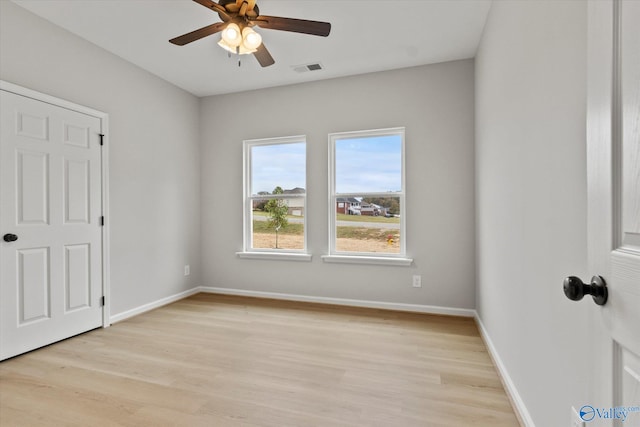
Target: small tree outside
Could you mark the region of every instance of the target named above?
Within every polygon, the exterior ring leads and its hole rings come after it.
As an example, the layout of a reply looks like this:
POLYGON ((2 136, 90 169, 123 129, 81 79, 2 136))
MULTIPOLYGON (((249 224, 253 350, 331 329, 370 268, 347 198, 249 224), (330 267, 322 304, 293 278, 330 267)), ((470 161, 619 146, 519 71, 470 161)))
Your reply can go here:
MULTIPOLYGON (((281 228, 285 228, 288 224, 287 214, 288 212, 288 206, 284 199, 270 199, 265 205, 264 209, 269 215, 269 226, 275 230, 276 236, 275 248, 278 249, 278 233, 281 228)), ((273 190, 272 194, 283 194, 284 192, 280 186, 278 186, 273 190)))

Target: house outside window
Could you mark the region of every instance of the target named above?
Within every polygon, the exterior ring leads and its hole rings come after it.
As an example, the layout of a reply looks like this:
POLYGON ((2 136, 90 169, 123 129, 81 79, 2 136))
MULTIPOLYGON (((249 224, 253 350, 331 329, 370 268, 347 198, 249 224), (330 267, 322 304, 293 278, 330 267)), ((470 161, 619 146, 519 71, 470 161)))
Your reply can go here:
POLYGON ((406 258, 406 229, 404 153, 404 127, 378 130, 335 133, 329 135, 330 181, 330 241, 329 256, 323 257, 330 261, 346 257, 351 258, 367 258, 379 260, 381 258, 402 259, 404 264, 411 263, 406 258))
MULTIPOLYGON (((244 251, 237 254, 243 257, 251 257, 262 254, 279 255, 306 255, 306 136, 293 136, 289 137, 249 140, 243 142, 244 168, 244 251)), ((306 260, 311 257, 302 257, 306 260)))

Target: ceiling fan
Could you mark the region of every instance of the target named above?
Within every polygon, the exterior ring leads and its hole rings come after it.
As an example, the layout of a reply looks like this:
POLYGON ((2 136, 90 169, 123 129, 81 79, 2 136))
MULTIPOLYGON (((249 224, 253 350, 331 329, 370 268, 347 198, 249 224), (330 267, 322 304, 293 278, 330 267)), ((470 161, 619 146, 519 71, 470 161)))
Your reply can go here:
POLYGON ((222 38, 218 44, 229 52, 237 54, 253 54, 263 68, 272 65, 275 61, 262 42, 261 36, 253 30, 254 25, 262 28, 321 36, 325 37, 329 35, 331 28, 331 23, 298 19, 260 15, 256 0, 219 0, 217 4, 212 0, 192 0, 213 11, 217 12, 222 22, 212 24, 191 32, 169 40, 173 44, 182 46, 218 32, 222 32, 222 38))

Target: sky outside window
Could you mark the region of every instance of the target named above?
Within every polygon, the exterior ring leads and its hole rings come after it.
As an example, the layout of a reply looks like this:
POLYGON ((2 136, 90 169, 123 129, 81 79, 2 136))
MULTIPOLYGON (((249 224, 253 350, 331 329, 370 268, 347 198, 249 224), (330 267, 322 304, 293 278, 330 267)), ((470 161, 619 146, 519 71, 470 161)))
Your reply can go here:
POLYGON ((398 135, 387 135, 381 136, 343 139, 335 140, 335 193, 395 192, 402 191, 402 137, 398 135))
POLYGON ((251 148, 251 192, 254 196, 261 192, 266 192, 271 193, 278 185, 284 190, 288 190, 296 188, 306 188, 306 142, 294 143, 263 145, 256 145, 251 148))

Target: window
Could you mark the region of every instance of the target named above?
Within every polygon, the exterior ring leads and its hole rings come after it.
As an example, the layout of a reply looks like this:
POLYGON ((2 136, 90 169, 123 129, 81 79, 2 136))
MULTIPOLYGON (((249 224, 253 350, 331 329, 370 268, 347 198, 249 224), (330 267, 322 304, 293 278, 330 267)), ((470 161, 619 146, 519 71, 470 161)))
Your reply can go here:
POLYGON ((370 258, 377 262, 382 258, 402 258, 401 264, 407 264, 412 261, 405 259, 405 223, 404 152, 404 128, 389 129, 329 134, 330 152, 330 254, 325 260, 334 261, 351 257, 370 258))
MULTIPOLYGON (((306 206, 306 142, 304 136, 244 141, 244 252, 238 254, 243 257, 266 255, 272 257, 276 254, 293 254, 306 255, 306 232, 305 228, 306 206)), ((311 259, 304 256, 300 259, 311 259)))

